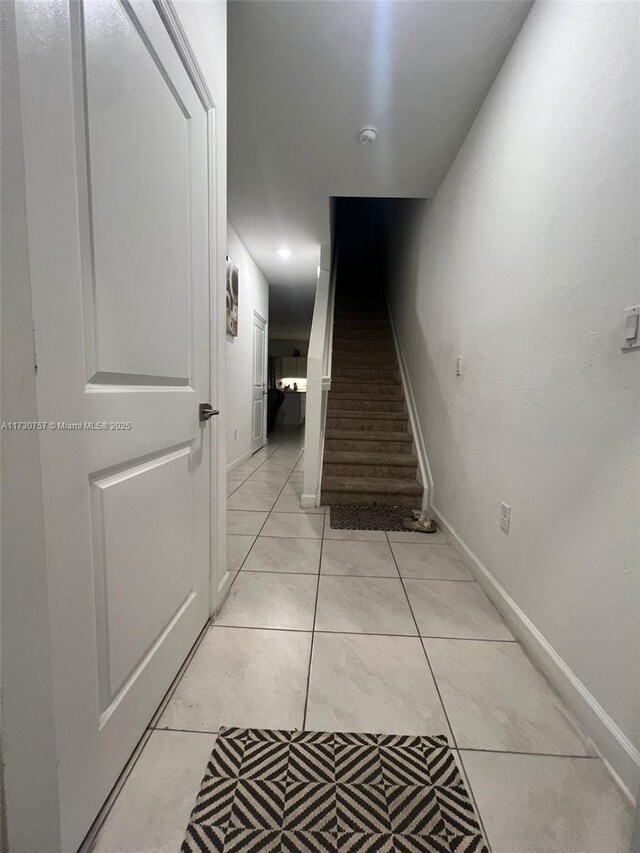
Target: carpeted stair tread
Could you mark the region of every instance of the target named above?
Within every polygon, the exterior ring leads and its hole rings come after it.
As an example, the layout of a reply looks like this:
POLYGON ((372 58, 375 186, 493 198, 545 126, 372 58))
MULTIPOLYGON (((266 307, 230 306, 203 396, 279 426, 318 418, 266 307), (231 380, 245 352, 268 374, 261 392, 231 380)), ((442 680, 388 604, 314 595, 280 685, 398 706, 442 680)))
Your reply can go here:
MULTIPOLYGON (((356 433, 376 431, 385 432, 398 432, 405 431, 407 427, 406 415, 402 413, 388 413, 398 417, 390 419, 379 419, 351 418, 349 415, 361 413, 348 410, 341 411, 328 413, 327 420, 327 428, 349 431, 350 430, 356 433)), ((367 411, 365 414, 374 414, 367 411)))
POLYGON ((359 353, 384 355, 388 357, 394 355, 392 339, 384 340, 355 340, 351 338, 347 339, 334 338, 333 345, 334 353, 349 355, 359 353))
POLYGON ((329 401, 329 411, 333 413, 358 410, 371 412, 373 411, 384 410, 390 412, 403 413, 405 410, 405 404, 403 398, 360 397, 348 397, 337 397, 329 401))
MULTIPOLYGON (((400 419, 396 420, 379 420, 373 421, 362 419, 352 419, 340 417, 340 413, 336 414, 334 413, 327 419, 327 428, 338 430, 351 431, 354 437, 372 432, 401 432, 405 431, 407 427, 407 422, 400 419)), ((350 414, 349 410, 345 410, 343 414, 350 414)), ((401 418, 401 413, 397 413, 401 418)))
POLYGON ((400 466, 415 467, 417 463, 416 457, 409 453, 360 452, 346 451, 327 451, 324 455, 324 463, 346 463, 374 465, 381 465, 386 464, 400 466))
POLYGON ((328 418, 337 417, 341 419, 360 420, 408 420, 408 415, 404 413, 380 411, 367 412, 355 410, 353 411, 340 412, 333 414, 328 412, 328 418))
POLYGON ((390 441, 403 442, 410 445, 412 442, 412 437, 408 432, 400 431, 391 431, 387 432, 381 431, 362 431, 355 434, 353 431, 327 428, 325 435, 327 438, 364 441, 369 441, 373 440, 380 441, 390 441))
POLYGON ((356 383, 361 385, 370 382, 379 385, 398 385, 400 381, 399 371, 393 369, 377 370, 374 368, 369 370, 350 367, 346 368, 342 368, 338 367, 333 369, 333 381, 356 383))
POLYGON ((398 380, 390 372, 386 375, 370 376, 366 377, 337 374, 334 371, 332 381, 332 390, 337 383, 339 388, 361 392, 373 388, 382 388, 388 392, 392 388, 398 389, 401 394, 401 387, 398 380))
POLYGON ((330 492, 322 490, 321 495, 321 505, 343 505, 364 504, 386 506, 404 506, 411 509, 419 509, 421 505, 421 497, 417 495, 390 495, 385 492, 377 493, 365 492, 367 493, 345 492, 330 492))
POLYGON ((397 361, 395 355, 391 352, 385 352, 375 351, 367 353, 358 351, 352 352, 340 352, 334 349, 333 354, 333 366, 346 365, 365 369, 381 367, 387 369, 397 369, 397 361))
POLYGON ((373 493, 393 495, 411 495, 422 496, 423 487, 417 481, 404 479, 377 477, 340 477, 330 476, 323 478, 322 488, 323 492, 360 493, 373 493))
POLYGON ((368 385, 361 383, 346 383, 333 379, 331 389, 334 399, 379 399, 402 400, 403 396, 401 388, 395 385, 380 385, 376 384, 368 385))
POLYGON ((351 415, 370 414, 380 414, 376 412, 360 412, 346 409, 327 413, 327 428, 338 430, 352 431, 356 435, 372 432, 403 432, 407 430, 407 413, 398 412, 384 413, 396 417, 388 418, 377 418, 351 417, 351 415))

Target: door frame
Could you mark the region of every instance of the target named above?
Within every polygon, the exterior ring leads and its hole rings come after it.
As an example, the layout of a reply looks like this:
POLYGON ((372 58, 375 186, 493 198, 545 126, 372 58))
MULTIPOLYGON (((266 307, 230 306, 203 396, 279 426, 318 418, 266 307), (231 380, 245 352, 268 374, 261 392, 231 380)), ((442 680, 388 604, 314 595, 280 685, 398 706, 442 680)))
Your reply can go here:
MULTIPOLYGON (((215 102, 177 14, 172 0, 154 0, 155 5, 206 113, 207 119, 207 136, 208 171, 210 332, 209 339, 210 365, 210 384, 209 399, 215 408, 223 409, 224 374, 220 342, 226 339, 219 326, 225 316, 226 306, 222 307, 222 297, 218 285, 225 280, 226 249, 219 255, 218 226, 219 211, 217 201, 218 166, 216 159, 216 111, 215 102)), ((226 597, 228 580, 226 569, 226 501, 220 496, 226 493, 226 478, 220 478, 220 471, 226 472, 225 430, 220 427, 224 420, 219 416, 210 420, 210 564, 210 617, 214 614, 226 597)))
MULTIPOLYGON (((0 771, 0 787, 6 820, 1 822, 0 841, 25 843, 32 849, 60 849, 60 821, 57 764, 58 749, 54 721, 49 601, 40 474, 39 442, 36 431, 24 434, 23 442, 3 441, 3 522, 1 579, 2 587, 3 725, 0 740, 4 761, 0 771), (36 803, 24 794, 30 790, 38 802, 38 818, 31 812, 36 803)), ((224 351, 224 291, 220 292, 219 283, 224 281, 226 214, 225 177, 226 173, 225 110, 224 95, 217 106, 171 0, 154 0, 155 6, 206 113, 208 141, 208 280, 209 288, 210 400, 222 413, 209 424, 210 458, 210 614, 219 608, 229 589, 226 568, 226 537, 224 396, 225 392, 224 351)), ((24 176, 21 172, 24 144, 17 64, 15 74, 2 75, 13 98, 6 126, 12 147, 7 147, 7 165, 11 155, 12 198, 2 199, 15 214, 14 246, 3 245, 2 322, 15 331, 3 339, 3 365, 7 371, 2 391, 2 413, 5 420, 38 420, 36 397, 37 387, 28 246, 28 210, 24 211, 24 176), (4 279, 5 263, 13 275, 4 279)), ((26 60, 22 52, 18 4, 6 3, 3 7, 3 48, 8 62, 26 60)), ((121 786, 136 755, 135 751, 116 786, 121 786)), ((93 825, 105 815, 111 795, 93 825)))
MULTIPOLYGON (((254 307, 252 311, 252 368, 255 363, 255 338, 253 334, 254 322, 254 318, 258 318, 264 325, 264 360, 263 358, 265 381, 264 386, 268 391, 268 320, 254 307)), ((265 400, 263 404, 263 430, 264 442, 261 447, 265 446, 267 442, 267 404, 265 400)), ((253 379, 252 377, 251 400, 251 412, 253 407, 253 379)), ((252 451, 252 455, 257 451, 252 451)))

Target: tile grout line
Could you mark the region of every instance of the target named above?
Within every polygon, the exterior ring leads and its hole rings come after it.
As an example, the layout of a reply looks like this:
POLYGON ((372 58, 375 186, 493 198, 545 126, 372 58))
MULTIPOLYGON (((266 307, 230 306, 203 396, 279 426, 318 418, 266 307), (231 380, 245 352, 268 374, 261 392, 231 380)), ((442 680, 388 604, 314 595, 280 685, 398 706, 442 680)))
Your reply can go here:
POLYGON ((517 755, 529 757, 543 757, 547 758, 592 760, 599 761, 603 759, 598 755, 581 755, 566 753, 554 753, 528 752, 509 750, 480 749, 469 747, 457 747, 458 751, 462 753, 467 752, 473 752, 484 753, 492 755, 517 755))
MULTIPOLYGON (((251 546, 247 552, 238 569, 233 580, 229 586, 229 592, 227 596, 229 595, 240 573, 250 554, 253 550, 258 539, 271 515, 273 508, 267 511, 267 516, 262 523, 262 526, 256 534, 251 546)), ((296 458, 292 468, 283 484, 273 505, 274 506, 288 483, 290 478, 304 451, 304 449, 302 449, 296 458)), ((265 462, 273 456, 282 447, 284 443, 284 439, 273 452, 272 454, 265 459, 265 462)), ((232 534, 227 533, 227 535, 245 536, 247 535, 251 536, 254 534, 246 534, 242 533, 232 534)), ((265 510, 246 510, 246 512, 265 512, 265 510)), ((247 477, 247 481, 251 479, 255 473, 255 471, 247 477)), ((211 625, 214 625, 215 615, 211 621, 211 625)), ((257 471, 264 465, 264 461, 256 470, 257 471)), ((232 512, 235 510, 227 510, 227 512, 232 512)), ((230 496, 226 498, 228 502, 230 496)))
MULTIPOLYGON (((319 572, 325 577, 348 577, 358 579, 399 579, 400 575, 369 575, 350 573, 324 572, 319 572)), ((471 584, 476 581, 471 581, 452 579, 428 578, 405 578, 405 580, 434 583, 432 582, 471 584)), ((257 573, 262 573, 286 575, 310 575, 317 574, 317 572, 287 571, 280 571, 273 569, 258 569, 250 571, 257 573)), ((323 542, 341 541, 339 540, 325 540, 324 537, 297 537, 264 535, 260 538, 277 538, 285 540, 297 540, 323 542)), ((241 536, 246 535, 253 536, 253 534, 228 534, 230 535, 241 536)))
POLYGON ((147 745, 154 731, 149 725, 144 731, 121 773, 111 789, 101 808, 83 839, 78 849, 78 853, 89 853, 94 850, 95 846, 115 804, 121 795, 125 786, 147 745))
POLYGON ((100 834, 111 812, 149 741, 153 732, 158 730, 155 725, 160 719, 171 699, 211 625, 212 620, 208 619, 199 634, 151 718, 121 773, 114 784, 90 828, 84 838, 79 849, 79 853, 93 850, 100 834))
MULTIPOLYGON (((459 750, 454 730, 452 725, 428 655, 424 641, 420 634, 419 626, 402 576, 400 572, 396 557, 391 547, 393 558, 396 564, 409 609, 413 620, 415 624, 420 644, 421 644, 426 662, 430 672, 453 742, 455 748, 459 756, 459 750)), ((487 847, 491 853, 491 846, 488 839, 488 836, 472 786, 461 757, 459 758, 462 765, 468 786, 470 796, 474 805, 487 847)))
MULTIPOLYGON (((422 635, 398 633, 320 629, 295 628, 252 625, 228 625, 217 623, 212 627, 229 628, 245 630, 278 631, 300 633, 312 633, 312 629, 316 633, 336 635, 384 637, 395 637, 417 639, 429 639, 452 640, 468 642, 514 643, 512 640, 493 640, 462 637, 450 637, 431 635, 422 635)), ((303 572, 299 577, 313 577, 318 575, 303 572)), ((274 573, 284 575, 294 573, 274 573)))
POLYGON ((219 729, 199 729, 179 728, 167 726, 168 727, 155 727, 151 730, 154 732, 175 732, 199 734, 210 735, 218 735, 220 730, 219 729))
POLYGON ((306 689, 303 717, 302 730, 306 730, 306 725, 308 706, 313 655, 315 641, 317 612, 319 597, 319 592, 321 573, 321 568, 324 540, 324 524, 323 527, 323 535, 320 540, 320 550, 316 588, 313 622, 311 634, 311 639, 306 689))
MULTIPOLYGON (((244 485, 262 466, 282 447, 285 442, 284 437, 277 446, 267 456, 261 464, 248 475, 238 483, 238 486, 233 491, 233 492, 227 495, 227 501, 230 496, 235 493, 240 486, 244 485)), ((229 472, 225 472, 226 479, 229 480, 229 472)), ((268 444, 268 438, 267 440, 267 446, 268 444)))
MULTIPOLYGON (((227 594, 227 598, 230 593, 239 575, 246 560, 253 549, 255 544, 268 520, 273 510, 267 511, 267 513, 262 525, 259 530, 255 537, 254 541, 251 546, 251 547, 245 556, 239 568, 236 572, 234 577, 229 587, 229 593, 227 594)), ((302 450, 296 459, 293 467, 281 489, 278 496, 274 502, 274 506, 288 482, 289 478, 293 472, 293 470, 298 463, 299 460, 303 454, 305 450, 302 450)), ((284 444, 284 440, 273 453, 275 454, 280 447, 284 444)), ((211 625, 215 624, 215 615, 211 621, 211 625)), ((235 534, 238 535, 247 535, 245 534, 235 534)), ((251 478, 248 476, 247 480, 251 478)), ((265 512, 263 511, 257 511, 260 512, 265 512)), ((251 511, 250 509, 246 511, 251 511)), ((267 459, 269 458, 271 457, 267 457, 267 459)), ((260 469, 258 468, 256 471, 260 469)), ((258 466, 261 467, 263 466, 258 466)), ((228 497, 227 500, 228 502, 228 497)), ((253 534, 248 534, 251 535, 253 534)))
MULTIPOLYGON (((278 444, 267 456, 261 464, 242 480, 243 481, 239 484, 242 485, 266 463, 286 442, 286 438, 283 437, 278 444)), ((230 472, 225 472, 227 479, 230 472)), ((268 437, 266 443, 268 447, 268 437)), ((253 458, 253 455, 249 458, 253 458)), ((261 451, 256 451, 257 453, 261 451)))

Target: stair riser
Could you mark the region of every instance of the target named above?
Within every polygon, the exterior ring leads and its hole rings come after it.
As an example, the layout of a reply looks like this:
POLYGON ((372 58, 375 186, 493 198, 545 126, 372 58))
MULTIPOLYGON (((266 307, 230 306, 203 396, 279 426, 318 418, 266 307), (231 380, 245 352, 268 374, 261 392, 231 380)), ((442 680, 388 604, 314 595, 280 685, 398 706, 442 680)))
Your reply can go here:
POLYGON ((386 314, 386 303, 383 298, 378 300, 359 300, 350 302, 338 300, 335 303, 335 311, 354 313, 369 312, 382 313, 386 314))
MULTIPOLYGON (((334 354, 336 352, 344 356, 348 356, 359 353, 374 356, 383 356, 387 359, 393 357, 395 360, 395 350, 392 341, 381 341, 359 340, 351 339, 347 340, 337 339, 334 338, 333 345, 334 354)), ((370 365, 375 362, 369 362, 370 365)))
POLYGON ((323 467, 323 476, 356 477, 387 477, 397 479, 403 479, 416 480, 417 465, 409 466, 402 466, 382 464, 362 464, 326 462, 323 467))
POLYGON ((371 382, 367 383, 353 382, 336 378, 332 380, 331 393, 332 396, 346 395, 346 396, 370 398, 372 397, 390 399, 403 399, 402 387, 399 384, 395 385, 387 384, 381 385, 371 382))
POLYGON ((398 369, 368 368, 360 368, 345 366, 335 366, 332 371, 334 380, 341 380, 346 379, 350 381, 368 383, 399 383, 400 379, 400 375, 398 369))
POLYGON ((345 505, 364 504, 371 505, 376 504, 382 506, 404 506, 409 508, 420 509, 421 502, 419 498, 414 496, 356 493, 358 492, 346 493, 327 491, 322 491, 321 498, 322 505, 345 505))
POLYGON ((397 362, 395 353, 390 353, 386 354, 373 352, 369 353, 361 352, 342 352, 334 349, 333 356, 333 370, 340 367, 362 369, 374 369, 397 370, 397 362))
POLYGON ((361 309, 346 307, 342 307, 336 303, 334 310, 334 318, 342 318, 350 320, 355 320, 363 318, 380 319, 388 320, 388 312, 383 308, 379 306, 374 306, 367 309, 361 309))
POLYGON ((392 336, 389 329, 380 329, 364 327, 363 328, 341 327, 334 327, 333 337, 334 341, 339 340, 355 341, 356 340, 373 341, 377 342, 379 341, 392 342, 392 336))
POLYGON ((390 327, 388 318, 384 315, 364 314, 364 313, 348 317, 338 313, 334 313, 334 329, 341 328, 350 331, 354 329, 379 329, 389 331, 390 327))
POLYGON ((325 440, 325 450, 329 451, 350 452, 374 452, 405 453, 412 447, 411 442, 407 442, 394 440, 389 441, 380 439, 370 440, 357 438, 349 439, 333 439, 328 436, 325 440))
POLYGON ((391 329, 387 320, 381 320, 362 318, 358 320, 338 318, 334 320, 333 330, 334 328, 334 336, 343 337, 350 337, 352 333, 367 330, 378 333, 391 334, 391 329))
POLYGON ((341 398, 329 399, 328 413, 335 413, 347 411, 376 411, 382 407, 384 411, 404 413, 405 409, 403 400, 363 399, 341 398))
POLYGON ((407 429, 407 419, 398 419, 388 420, 384 419, 369 420, 357 418, 340 417, 333 414, 328 414, 327 421, 327 427, 332 429, 349 430, 355 433, 362 432, 387 432, 402 431, 407 429))

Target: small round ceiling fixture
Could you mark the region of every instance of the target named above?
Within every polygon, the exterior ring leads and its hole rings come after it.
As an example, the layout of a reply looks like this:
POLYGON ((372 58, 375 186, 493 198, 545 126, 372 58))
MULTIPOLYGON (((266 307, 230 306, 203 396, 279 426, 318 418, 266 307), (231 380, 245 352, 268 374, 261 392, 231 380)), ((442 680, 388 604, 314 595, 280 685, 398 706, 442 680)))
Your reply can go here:
POLYGON ((367 145, 373 143, 376 139, 378 131, 374 126, 369 125, 364 127, 359 131, 358 136, 359 141, 363 145, 367 145))
POLYGON ((284 258, 288 258, 291 254, 291 250, 285 247, 281 247, 283 248, 278 249, 277 253, 280 257, 284 258))

